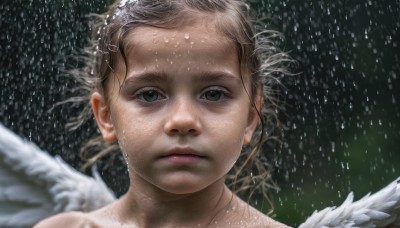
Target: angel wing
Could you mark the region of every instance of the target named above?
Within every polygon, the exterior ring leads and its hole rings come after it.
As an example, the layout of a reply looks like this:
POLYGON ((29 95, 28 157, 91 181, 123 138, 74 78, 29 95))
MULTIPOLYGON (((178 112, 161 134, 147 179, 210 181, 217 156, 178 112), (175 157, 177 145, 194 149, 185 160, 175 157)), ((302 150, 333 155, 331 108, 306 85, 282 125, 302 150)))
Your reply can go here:
MULTIPOLYGON (((75 210, 80 211, 90 211, 105 205, 115 200, 115 196, 106 186, 94 168, 93 170, 94 178, 83 175, 72 168, 59 157, 53 158, 32 144, 23 140, 0 124, 0 227, 31 227, 40 220, 56 213, 75 210)), ((350 193, 342 205, 338 207, 329 207, 319 212, 315 211, 311 217, 301 224, 299 228, 324 227, 361 227, 365 228, 374 227, 400 227, 400 177, 393 182, 373 195, 369 194, 360 200, 353 203, 353 193, 350 193)))
POLYGON ((75 210, 80 211, 90 211, 103 206, 115 200, 115 196, 106 186, 94 168, 94 178, 85 175, 75 170, 67 164, 59 157, 54 158, 42 151, 32 143, 23 140, 12 132, 0 124, 0 227, 30 227, 39 221, 56 213, 75 210))
POLYGON ((358 201, 353 202, 353 193, 350 193, 342 205, 336 208, 334 207, 329 207, 319 212, 315 211, 312 216, 307 219, 305 223, 301 224, 298 228, 323 227, 360 227, 364 228, 385 227, 400 227, 400 177, 384 188, 372 195, 368 194, 358 201))

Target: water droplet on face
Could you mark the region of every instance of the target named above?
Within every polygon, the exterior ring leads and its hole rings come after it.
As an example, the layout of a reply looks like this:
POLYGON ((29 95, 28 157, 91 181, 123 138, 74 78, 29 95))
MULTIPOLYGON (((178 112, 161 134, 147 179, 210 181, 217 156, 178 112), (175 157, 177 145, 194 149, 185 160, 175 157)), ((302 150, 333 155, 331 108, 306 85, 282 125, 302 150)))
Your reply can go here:
POLYGON ((191 36, 187 33, 184 34, 184 39, 188 40, 190 37, 191 36))
MULTIPOLYGON (((122 138, 119 140, 120 146, 124 147, 126 138, 125 130, 123 130, 122 134, 122 138)), ((127 154, 126 157, 127 159, 127 154)), ((125 156, 125 153, 124 154, 125 156)))
MULTIPOLYGON (((123 151, 123 155, 125 160, 126 166, 129 167, 129 161, 128 163, 128 161, 129 157, 127 153, 123 151)), ((128 172, 129 170, 129 169, 128 167, 128 172)))

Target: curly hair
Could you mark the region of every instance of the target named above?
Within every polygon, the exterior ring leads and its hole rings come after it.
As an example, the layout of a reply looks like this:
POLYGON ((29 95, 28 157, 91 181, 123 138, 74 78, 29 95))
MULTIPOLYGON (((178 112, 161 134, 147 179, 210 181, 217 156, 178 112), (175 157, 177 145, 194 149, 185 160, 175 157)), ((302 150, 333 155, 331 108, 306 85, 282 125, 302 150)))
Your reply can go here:
MULTIPOLYGON (((250 200, 254 194, 261 194, 272 204, 267 193, 269 189, 276 187, 271 177, 272 166, 263 152, 262 146, 267 142, 276 150, 269 153, 278 153, 281 149, 281 138, 283 130, 278 118, 278 114, 280 106, 280 79, 288 73, 287 66, 291 61, 288 55, 280 50, 274 42, 281 37, 280 33, 265 29, 264 24, 258 24, 250 18, 250 7, 242 1, 236 0, 132 0, 123 4, 118 1, 113 4, 106 13, 99 15, 92 15, 93 27, 90 45, 84 49, 84 53, 79 59, 84 66, 71 72, 81 85, 82 94, 78 97, 71 98, 67 101, 84 103, 85 105, 80 115, 72 119, 68 126, 73 130, 79 127, 93 115, 90 104, 90 94, 98 90, 107 100, 107 91, 105 91, 105 82, 110 78, 117 63, 118 55, 122 56, 123 62, 127 64, 126 49, 127 37, 129 32, 140 26, 153 26, 159 28, 176 28, 199 18, 205 17, 212 18, 218 30, 234 44, 240 64, 242 85, 246 79, 251 82, 250 91, 246 91, 254 108, 257 93, 263 91, 263 105, 261 110, 257 110, 261 121, 254 134, 250 144, 244 147, 238 160, 227 176, 226 182, 237 195, 250 200)), ((117 143, 111 144, 104 142, 99 134, 86 143, 81 152, 87 161, 84 168, 94 164, 98 159, 111 152, 119 150, 117 143)))

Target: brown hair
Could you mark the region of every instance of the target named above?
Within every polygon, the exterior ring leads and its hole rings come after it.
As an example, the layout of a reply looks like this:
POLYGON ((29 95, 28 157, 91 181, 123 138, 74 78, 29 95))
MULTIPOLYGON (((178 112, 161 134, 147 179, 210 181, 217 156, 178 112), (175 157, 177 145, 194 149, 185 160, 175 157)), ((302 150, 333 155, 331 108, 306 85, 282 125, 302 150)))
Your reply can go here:
MULTIPOLYGON (((250 200, 255 193, 262 194, 272 205, 266 193, 269 189, 275 187, 271 178, 271 163, 266 160, 266 156, 261 153, 263 144, 267 141, 273 144, 280 152, 282 129, 278 119, 277 113, 279 109, 279 80, 287 72, 285 67, 290 61, 289 57, 277 48, 273 40, 281 35, 277 32, 264 30, 263 25, 258 25, 250 19, 249 8, 243 1, 235 0, 132 0, 121 7, 118 0, 106 13, 94 16, 93 32, 90 46, 85 49, 85 53, 81 60, 84 60, 85 67, 72 71, 82 86, 83 96, 71 98, 67 101, 80 102, 85 102, 86 105, 81 114, 73 119, 68 125, 71 129, 75 129, 82 125, 92 115, 89 99, 92 92, 97 90, 107 98, 107 94, 104 90, 106 80, 111 77, 119 55, 127 62, 125 52, 127 34, 134 29, 144 25, 165 28, 175 28, 199 17, 214 18, 214 22, 217 27, 235 46, 238 56, 242 74, 241 78, 244 86, 243 74, 249 76, 252 88, 247 92, 254 108, 255 96, 258 92, 263 91, 263 107, 258 112, 262 123, 257 127, 250 144, 244 147, 240 157, 227 177, 227 183, 235 193, 250 200)), ((99 135, 87 142, 82 151, 89 159, 84 167, 90 166, 103 156, 114 150, 118 150, 118 145, 105 143, 99 135)))

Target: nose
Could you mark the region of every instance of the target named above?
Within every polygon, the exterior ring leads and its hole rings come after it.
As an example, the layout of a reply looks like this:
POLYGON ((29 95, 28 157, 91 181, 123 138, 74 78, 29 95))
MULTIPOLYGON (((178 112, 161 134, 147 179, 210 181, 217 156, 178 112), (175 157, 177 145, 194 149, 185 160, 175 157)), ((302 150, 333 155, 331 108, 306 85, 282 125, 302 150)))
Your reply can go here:
POLYGON ((167 120, 164 127, 164 131, 169 135, 193 135, 193 136, 201 134, 201 126, 199 117, 200 115, 199 111, 193 103, 187 99, 180 99, 180 100, 173 102, 171 105, 167 115, 168 115, 167 120))

